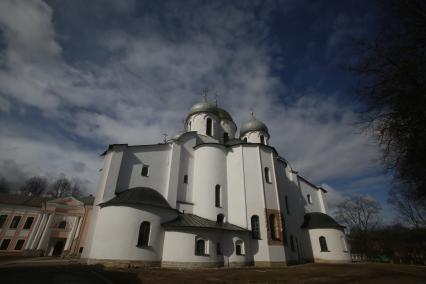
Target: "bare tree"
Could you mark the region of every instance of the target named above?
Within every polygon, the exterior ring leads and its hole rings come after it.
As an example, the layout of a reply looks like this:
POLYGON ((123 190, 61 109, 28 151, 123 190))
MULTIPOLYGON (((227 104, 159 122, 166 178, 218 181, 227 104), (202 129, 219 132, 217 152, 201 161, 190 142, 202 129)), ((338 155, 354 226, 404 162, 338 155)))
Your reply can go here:
POLYGON ((25 195, 32 196, 41 196, 45 191, 48 185, 47 179, 44 177, 39 176, 35 176, 28 179, 25 183, 20 189, 20 192, 25 195))
POLYGON ((410 224, 416 228, 418 228, 426 226, 426 204, 421 200, 410 190, 406 187, 399 188, 394 188, 389 191, 388 196, 388 202, 397 212, 400 219, 405 222, 410 224))
POLYGON ((57 198, 63 197, 71 195, 72 191, 71 183, 67 178, 63 177, 60 178, 58 178, 50 187, 50 191, 49 189, 48 195, 52 197, 57 198))
POLYGON ((376 201, 363 196, 357 196, 350 198, 346 199, 338 205, 337 204, 335 215, 337 220, 343 223, 348 226, 352 230, 356 230, 366 232, 377 226, 380 220, 380 213, 381 209, 380 204, 376 201))

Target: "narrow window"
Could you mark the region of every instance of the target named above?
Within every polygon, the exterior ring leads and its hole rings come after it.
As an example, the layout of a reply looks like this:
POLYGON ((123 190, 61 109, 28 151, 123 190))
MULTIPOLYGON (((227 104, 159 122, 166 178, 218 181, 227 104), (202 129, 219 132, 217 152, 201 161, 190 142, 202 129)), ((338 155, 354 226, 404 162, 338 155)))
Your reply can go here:
POLYGON ((310 194, 308 194, 307 197, 308 203, 311 204, 312 204, 312 199, 310 194))
POLYGON ((227 143, 229 140, 229 135, 226 131, 223 136, 224 142, 225 143, 227 143))
POLYGON ((247 141, 247 137, 246 137, 242 140, 245 140, 243 141, 247 143, 248 139, 247 141))
POLYGON ((244 253, 244 246, 243 241, 239 240, 237 240, 235 244, 236 255, 243 255, 244 253))
POLYGON ((80 255, 83 251, 85 249, 83 248, 85 247, 80 247, 79 250, 80 255))
POLYGON ((33 222, 34 221, 34 217, 28 217, 26 220, 25 224, 23 228, 24 229, 30 229, 33 222))
POLYGON ((189 122, 189 131, 191 131, 191 122, 189 122))
POLYGON ((188 175, 184 175, 184 179, 183 182, 184 184, 188 184, 188 175))
POLYGON ((294 240, 293 236, 291 234, 290 237, 290 243, 291 251, 295 252, 293 251, 295 251, 294 240))
POLYGON ((264 169, 265 179, 267 183, 271 183, 270 172, 268 167, 265 167, 264 169))
POLYGON ((221 207, 221 189, 220 185, 216 185, 215 190, 215 206, 217 207, 221 207))
POLYGON ((323 252, 327 252, 328 250, 328 249, 325 237, 324 236, 320 236, 322 237, 319 237, 319 241, 321 250, 323 252))
POLYGON ((263 135, 260 135, 260 138, 261 144, 265 144, 265 140, 263 135))
POLYGON ((10 225, 11 230, 12 229, 16 229, 18 226, 21 219, 21 216, 14 216, 10 225))
POLYGON ((205 255, 205 241, 201 239, 198 239, 196 242, 196 255, 205 255))
POLYGON ((145 221, 141 223, 139 233, 137 246, 142 247, 147 247, 149 243, 150 227, 150 223, 146 221, 145 221))
POLYGON ((221 255, 223 254, 220 242, 217 242, 216 245, 216 253, 217 255, 221 255))
POLYGON ((275 214, 270 214, 269 217, 269 224, 270 232, 270 236, 272 240, 277 240, 276 229, 276 218, 275 214))
POLYGON ((211 136, 212 134, 212 120, 209 118, 207 118, 207 124, 206 131, 206 135, 211 136))
POLYGON ((7 250, 8 247, 11 241, 10 239, 3 239, 3 240, 0 246, 0 250, 7 250))
POLYGON ((288 198, 289 197, 285 196, 285 204, 287 215, 290 215, 290 212, 288 202, 288 198))
POLYGON ((67 228, 66 227, 67 222, 65 221, 61 221, 58 226, 58 228, 63 229, 67 228))
POLYGON ((0 228, 2 228, 6 220, 8 215, 0 215, 0 228))
POLYGON ((17 241, 15 246, 14 250, 21 250, 24 244, 25 240, 21 239, 17 241))
POLYGON ((345 237, 343 236, 341 236, 341 240, 342 244, 343 252, 348 252, 348 249, 345 237))
POLYGON ((141 173, 142 176, 148 177, 149 171, 149 166, 147 165, 143 165, 141 173))
POLYGON ((260 239, 260 232, 259 217, 257 215, 253 215, 251 218, 252 237, 254 239, 260 239))
POLYGON ((223 224, 224 222, 224 215, 222 214, 218 214, 217 217, 217 223, 219 224, 223 224))

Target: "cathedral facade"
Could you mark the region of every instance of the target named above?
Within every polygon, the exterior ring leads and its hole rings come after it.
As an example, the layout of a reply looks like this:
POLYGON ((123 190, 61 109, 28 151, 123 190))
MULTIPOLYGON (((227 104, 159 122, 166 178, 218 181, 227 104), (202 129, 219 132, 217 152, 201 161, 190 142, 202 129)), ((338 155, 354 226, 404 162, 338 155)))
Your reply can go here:
POLYGON ((185 119, 185 131, 160 144, 130 146, 126 144, 113 144, 104 152, 104 162, 98 186, 87 239, 82 257, 90 263, 124 263, 130 265, 152 265, 168 267, 235 266, 277 266, 308 262, 328 262, 343 263, 351 260, 343 228, 328 213, 326 201, 326 190, 313 184, 296 172, 291 166, 269 143, 270 134, 266 125, 253 117, 241 127, 237 137, 237 126, 228 112, 212 103, 202 102, 193 106, 185 119))

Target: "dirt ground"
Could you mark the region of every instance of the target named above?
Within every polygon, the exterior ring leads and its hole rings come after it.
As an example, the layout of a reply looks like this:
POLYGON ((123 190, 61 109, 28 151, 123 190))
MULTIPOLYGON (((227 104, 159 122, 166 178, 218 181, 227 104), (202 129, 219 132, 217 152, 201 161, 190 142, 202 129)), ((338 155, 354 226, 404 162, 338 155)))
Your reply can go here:
POLYGON ((253 268, 230 269, 182 270, 160 269, 143 269, 137 271, 139 278, 143 284, 155 283, 365 283, 408 284, 412 283, 421 284, 426 284, 426 267, 416 266, 385 264, 353 264, 343 265, 321 264, 307 264, 280 268, 267 268, 263 269, 253 268))

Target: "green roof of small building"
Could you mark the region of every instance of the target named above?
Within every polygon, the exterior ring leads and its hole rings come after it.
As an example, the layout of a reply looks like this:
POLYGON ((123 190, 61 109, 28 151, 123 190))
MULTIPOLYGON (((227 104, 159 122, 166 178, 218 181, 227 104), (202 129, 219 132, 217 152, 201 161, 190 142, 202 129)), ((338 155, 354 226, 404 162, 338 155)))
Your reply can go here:
POLYGON ((339 224, 330 216, 326 214, 318 212, 312 212, 310 213, 305 214, 304 218, 304 222, 301 227, 305 229, 329 228, 333 228, 342 230, 346 227, 339 224))
POLYGON ((215 221, 211 220, 192 214, 179 214, 176 219, 164 223, 161 225, 167 229, 190 228, 215 229, 216 230, 237 231, 248 232, 248 230, 233 224, 227 223, 219 223, 215 221))
POLYGON ((146 205, 163 208, 172 209, 172 208, 164 197, 157 191, 153 189, 145 187, 135 187, 118 193, 115 197, 108 201, 100 204, 98 204, 102 207, 109 206, 127 206, 146 205))

